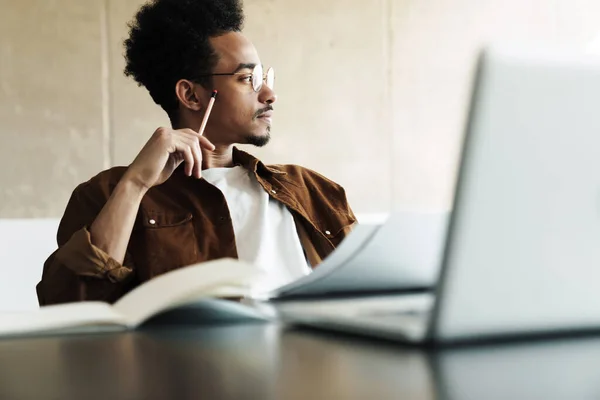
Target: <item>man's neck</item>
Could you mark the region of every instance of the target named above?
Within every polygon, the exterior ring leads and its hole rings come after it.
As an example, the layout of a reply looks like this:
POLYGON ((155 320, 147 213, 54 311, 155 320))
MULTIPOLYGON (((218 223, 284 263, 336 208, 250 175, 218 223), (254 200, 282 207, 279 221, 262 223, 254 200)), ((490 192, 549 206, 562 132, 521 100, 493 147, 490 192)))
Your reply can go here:
MULTIPOLYGON (((212 143, 217 147, 212 152, 201 147, 202 155, 202 169, 217 168, 224 168, 233 167, 233 144, 228 144, 212 143)), ((184 117, 183 119, 174 123, 172 120, 172 125, 173 129, 191 128, 192 125, 199 125, 199 123, 196 124, 188 122, 184 117)))
POLYGON ((233 167, 233 145, 217 145, 214 151, 210 151, 202 149, 203 160, 202 161, 202 169, 217 168, 224 168, 233 167))

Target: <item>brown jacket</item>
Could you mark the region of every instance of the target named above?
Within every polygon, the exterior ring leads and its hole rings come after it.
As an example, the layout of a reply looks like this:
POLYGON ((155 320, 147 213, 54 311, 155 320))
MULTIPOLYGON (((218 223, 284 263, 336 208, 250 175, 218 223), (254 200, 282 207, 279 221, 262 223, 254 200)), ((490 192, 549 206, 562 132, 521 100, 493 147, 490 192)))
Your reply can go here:
MULTIPOLYGON (((163 184, 150 189, 142 200, 134 226, 123 265, 119 263, 91 243, 89 228, 125 172, 126 167, 116 167, 100 173, 74 190, 60 224, 57 236, 58 248, 45 262, 42 278, 36 288, 40 305, 89 300, 113 302, 138 285, 158 275, 187 265, 224 257, 238 258, 232 223, 225 198, 219 190, 204 180, 187 177, 180 168, 163 184)), ((313 171, 294 165, 266 165, 247 153, 234 148, 233 155, 234 163, 254 172, 259 183, 272 197, 286 205, 293 215, 299 237, 309 264, 315 266, 330 253, 350 231, 356 219, 348 204, 342 187, 313 171)))

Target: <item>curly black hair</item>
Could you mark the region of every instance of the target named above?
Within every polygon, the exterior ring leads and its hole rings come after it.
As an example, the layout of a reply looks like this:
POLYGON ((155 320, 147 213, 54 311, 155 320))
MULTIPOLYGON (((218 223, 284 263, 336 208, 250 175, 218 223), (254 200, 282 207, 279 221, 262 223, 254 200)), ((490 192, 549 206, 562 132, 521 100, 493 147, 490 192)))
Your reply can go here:
POLYGON ((241 31, 244 18, 241 0, 152 0, 143 5, 129 24, 129 38, 124 41, 126 66, 124 71, 125 75, 131 77, 141 86, 145 86, 155 103, 161 106, 167 113, 173 123, 177 118, 178 102, 175 92, 175 83, 182 78, 194 81, 206 86, 210 85, 210 77, 202 76, 211 73, 218 60, 217 56, 208 39, 228 32, 241 31))

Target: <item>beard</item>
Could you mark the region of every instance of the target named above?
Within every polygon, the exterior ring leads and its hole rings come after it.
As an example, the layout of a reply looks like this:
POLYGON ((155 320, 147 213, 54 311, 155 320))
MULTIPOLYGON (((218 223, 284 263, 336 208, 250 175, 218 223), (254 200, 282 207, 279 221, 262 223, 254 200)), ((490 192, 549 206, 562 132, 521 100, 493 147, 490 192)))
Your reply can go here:
POLYGON ((261 136, 253 135, 247 135, 245 139, 245 143, 251 145, 258 147, 262 147, 266 145, 270 140, 271 137, 270 132, 270 127, 268 127, 265 135, 259 135, 261 136))

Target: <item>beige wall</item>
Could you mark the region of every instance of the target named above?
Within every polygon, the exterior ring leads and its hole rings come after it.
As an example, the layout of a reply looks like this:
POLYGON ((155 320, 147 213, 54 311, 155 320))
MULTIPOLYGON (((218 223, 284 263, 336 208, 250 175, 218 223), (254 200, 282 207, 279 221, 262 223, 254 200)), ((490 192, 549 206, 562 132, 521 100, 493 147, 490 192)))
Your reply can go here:
MULTIPOLYGON (((315 169, 344 185, 356 212, 383 212, 398 208, 445 209, 450 205, 470 81, 477 48, 490 39, 525 39, 583 47, 600 32, 600 3, 594 0, 319 0, 246 0, 246 34, 255 42, 265 65, 273 65, 278 71, 276 118, 271 145, 254 152, 268 162, 297 163, 315 169)), ((126 24, 142 1, 135 0, 0 0, 0 217, 60 217, 72 188, 107 166, 128 164, 157 126, 169 123, 166 117, 145 91, 123 76, 122 41, 127 33, 126 24)))

